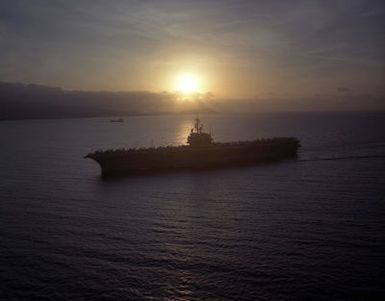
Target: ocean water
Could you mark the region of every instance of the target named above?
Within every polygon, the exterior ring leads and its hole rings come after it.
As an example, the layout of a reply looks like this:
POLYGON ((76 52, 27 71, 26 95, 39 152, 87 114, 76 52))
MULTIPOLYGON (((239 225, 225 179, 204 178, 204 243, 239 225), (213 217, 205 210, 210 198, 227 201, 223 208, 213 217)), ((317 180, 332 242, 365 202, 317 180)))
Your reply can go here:
POLYGON ((89 152, 99 149, 165 145, 184 143, 194 116, 129 117, 124 123, 110 123, 109 118, 9 121, 0 123, 0 300, 385 300, 385 113, 349 113, 224 114, 202 115, 201 119, 212 128, 216 141, 244 140, 275 136, 296 136, 302 140, 298 159, 264 165, 199 172, 183 172, 107 180, 101 179, 99 166, 93 161, 82 158, 89 152))

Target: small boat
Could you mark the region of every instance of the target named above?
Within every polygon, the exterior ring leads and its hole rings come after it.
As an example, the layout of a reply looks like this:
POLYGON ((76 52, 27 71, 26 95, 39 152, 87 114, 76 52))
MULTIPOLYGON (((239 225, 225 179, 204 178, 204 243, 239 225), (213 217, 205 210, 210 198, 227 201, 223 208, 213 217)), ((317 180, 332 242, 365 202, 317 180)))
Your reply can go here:
POLYGON ((114 119, 110 119, 110 122, 124 122, 124 119, 122 118, 118 118, 114 119))

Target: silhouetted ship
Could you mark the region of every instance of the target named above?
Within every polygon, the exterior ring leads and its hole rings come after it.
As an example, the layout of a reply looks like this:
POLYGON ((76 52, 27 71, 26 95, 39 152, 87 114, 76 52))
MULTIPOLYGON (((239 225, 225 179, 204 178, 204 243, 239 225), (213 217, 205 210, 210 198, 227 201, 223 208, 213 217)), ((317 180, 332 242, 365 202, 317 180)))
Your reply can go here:
POLYGON ((223 143, 214 143, 211 133, 204 132, 203 125, 197 117, 194 126, 187 139, 188 145, 132 149, 97 151, 86 155, 85 158, 90 158, 96 161, 101 166, 102 176, 119 176, 141 174, 156 172, 182 170, 205 169, 247 165, 271 162, 296 157, 297 150, 300 146, 299 139, 291 137, 286 137, 237 142, 223 143))

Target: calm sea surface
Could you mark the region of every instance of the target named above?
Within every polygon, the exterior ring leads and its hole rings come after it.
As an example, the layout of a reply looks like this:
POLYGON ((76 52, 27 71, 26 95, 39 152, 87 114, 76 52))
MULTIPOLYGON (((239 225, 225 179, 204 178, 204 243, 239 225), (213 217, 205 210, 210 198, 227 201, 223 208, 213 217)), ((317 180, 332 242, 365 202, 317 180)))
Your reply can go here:
POLYGON ((385 300, 385 113, 290 113, 286 114, 202 115, 203 121, 213 129, 217 141, 245 140, 273 136, 297 136, 302 143, 298 159, 267 165, 199 172, 184 172, 109 180, 101 180, 99 165, 82 157, 89 152, 100 149, 177 144, 184 143, 194 116, 130 117, 123 123, 110 123, 108 118, 58 120, 0 121, 0 300, 385 300))

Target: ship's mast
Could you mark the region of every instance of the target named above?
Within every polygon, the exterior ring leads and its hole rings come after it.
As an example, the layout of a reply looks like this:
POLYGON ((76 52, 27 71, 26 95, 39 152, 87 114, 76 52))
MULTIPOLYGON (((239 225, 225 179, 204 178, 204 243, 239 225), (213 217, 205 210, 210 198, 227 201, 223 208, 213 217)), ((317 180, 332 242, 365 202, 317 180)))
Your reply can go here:
POLYGON ((201 122, 199 118, 197 116, 195 119, 194 129, 195 127, 196 133, 201 133, 201 132, 203 128, 203 125, 202 127, 201 122))

